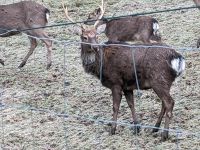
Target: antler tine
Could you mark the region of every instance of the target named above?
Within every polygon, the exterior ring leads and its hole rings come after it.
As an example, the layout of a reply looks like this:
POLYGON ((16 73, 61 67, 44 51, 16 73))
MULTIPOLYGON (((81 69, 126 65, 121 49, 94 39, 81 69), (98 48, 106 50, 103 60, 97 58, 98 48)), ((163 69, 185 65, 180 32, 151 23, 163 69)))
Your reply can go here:
POLYGON ((62 1, 62 6, 65 13, 66 18, 73 23, 74 23, 73 19, 69 17, 68 11, 67 7, 64 6, 64 4, 63 0, 62 1))
POLYGON ((102 0, 102 4, 103 5, 99 6, 101 10, 101 14, 98 18, 94 25, 95 29, 96 28, 100 21, 100 18, 101 20, 105 12, 104 1, 105 0, 102 0))
MULTIPOLYGON (((76 22, 70 17, 69 16, 67 5, 65 8, 63 0, 62 1, 62 6, 65 13, 66 18, 71 22, 74 23, 76 22)), ((77 25, 82 28, 83 28, 83 26, 78 24, 75 25, 77 25)))

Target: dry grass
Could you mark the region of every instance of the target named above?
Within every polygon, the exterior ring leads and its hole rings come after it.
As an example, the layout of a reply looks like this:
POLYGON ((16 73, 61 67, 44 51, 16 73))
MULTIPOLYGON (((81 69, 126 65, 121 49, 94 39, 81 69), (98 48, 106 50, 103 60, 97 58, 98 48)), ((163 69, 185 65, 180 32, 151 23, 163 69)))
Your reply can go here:
MULTIPOLYGON (((43 44, 39 45, 34 54, 28 61, 25 67, 19 71, 17 68, 28 49, 29 44, 26 35, 7 38, 1 38, 0 45, 0 56, 5 59, 5 67, 0 66, 0 92, 3 91, 0 99, 3 104, 9 105, 28 105, 38 108, 47 109, 56 112, 66 112, 72 115, 78 115, 88 117, 94 119, 103 119, 110 120, 112 113, 112 107, 111 94, 109 90, 101 86, 99 80, 85 73, 81 65, 79 44, 65 47, 55 41, 53 51, 53 65, 50 71, 45 70, 46 60, 46 50, 43 44), (64 73, 64 49, 66 49, 66 70, 64 73), (70 83, 64 92, 64 79, 70 83), (66 99, 63 95, 65 91, 66 99)), ((170 133, 170 139, 164 143, 160 142, 159 134, 153 135, 143 129, 140 135, 137 136, 133 135, 131 130, 127 127, 118 126, 116 135, 109 136, 108 132, 109 128, 107 125, 99 125, 89 122, 83 120, 79 120, 71 117, 64 122, 63 118, 59 117, 52 113, 47 113, 21 109, 11 108, 0 111, 0 120, 1 128, 0 137, 1 149, 53 149, 57 150, 64 149, 66 142, 68 149, 92 149, 121 150, 146 149, 150 150, 169 149, 176 149, 177 143, 176 133, 170 133), (66 139, 65 136, 64 124, 67 128, 66 139)), ((199 92, 200 78, 200 53, 196 51, 190 52, 182 52, 186 59, 187 65, 185 74, 175 82, 171 91, 172 95, 175 100, 174 116, 170 128, 184 130, 193 133, 198 133, 200 130, 199 92)), ((152 16, 156 17, 160 23, 160 29, 164 42, 170 45, 182 47, 195 47, 199 34, 199 10, 194 10, 181 11, 157 14, 152 16)), ((187 6, 193 5, 192 1, 180 0, 146 0, 138 1, 124 0, 118 1, 110 0, 107 4, 106 16, 111 16, 115 13, 116 16, 140 12, 187 6)), ((136 109, 142 124, 147 125, 154 125, 160 110, 161 105, 156 96, 152 91, 144 91, 142 97, 136 100, 137 102, 136 109)), ((69 1, 67 3, 70 11, 70 15, 76 20, 82 20, 86 19, 88 13, 98 6, 101 0, 81 0, 69 1)), ((49 0, 44 0, 44 4, 51 9, 51 19, 50 24, 62 23, 66 21, 59 1, 49 0)), ((51 37, 58 39, 73 40, 79 40, 79 38, 68 31, 73 26, 61 27, 56 27, 47 29, 51 37)), ((200 137, 181 134, 178 141, 180 149, 192 149, 196 150, 200 148, 200 137)), ((130 122, 131 113, 123 97, 119 115, 119 121, 130 122)))

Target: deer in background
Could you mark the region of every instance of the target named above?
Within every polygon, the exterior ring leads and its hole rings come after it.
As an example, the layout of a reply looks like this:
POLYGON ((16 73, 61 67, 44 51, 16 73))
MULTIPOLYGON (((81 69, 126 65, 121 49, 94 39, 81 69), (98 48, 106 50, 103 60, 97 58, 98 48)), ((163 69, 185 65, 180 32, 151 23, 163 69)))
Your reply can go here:
POLYGON ((51 57, 52 46, 52 42, 48 39, 49 37, 43 28, 37 29, 32 29, 32 30, 29 28, 36 28, 45 26, 47 24, 50 12, 47 8, 33 1, 22 1, 20 2, 7 5, 0 5, 0 37, 7 37, 18 34, 23 30, 22 32, 28 35, 29 35, 30 44, 31 44, 29 52, 27 54, 20 65, 19 64, 19 68, 22 68, 26 63, 28 59, 33 52, 34 50, 37 46, 37 42, 35 38, 33 37, 42 38, 41 41, 44 42, 47 48, 47 69, 49 69, 51 65, 52 62, 51 57), (26 29, 30 29, 31 30, 26 30, 26 29))
POLYGON ((159 27, 158 22, 156 19, 149 16, 130 16, 122 18, 108 20, 103 17, 103 16, 105 12, 104 4, 103 0, 102 1, 102 5, 97 9, 93 12, 89 14, 87 19, 84 24, 90 25, 95 24, 94 25, 96 29, 98 25, 102 27, 102 32, 105 32, 109 42, 117 42, 122 41, 120 42, 129 41, 134 41, 136 40, 141 41, 144 43, 162 42, 161 41, 161 37, 159 33, 159 27), (93 20, 99 20, 95 23, 94 23, 95 21, 93 20))
MULTIPOLYGON (((178 53, 173 49, 165 45, 159 44, 144 44, 147 46, 156 46, 146 48, 142 47, 134 48, 130 48, 127 43, 127 47, 118 45, 97 46, 98 42, 97 41, 98 28, 86 29, 81 25, 81 31, 76 33, 81 37, 81 54, 82 64, 85 72, 91 74, 99 79, 101 74, 102 78, 101 82, 103 86, 107 87, 112 91, 113 105, 113 122, 111 128, 111 134, 115 134, 116 130, 116 123, 122 96, 123 92, 124 94, 129 107, 130 107, 134 124, 138 124, 138 120, 136 115, 134 103, 133 90, 137 89, 136 80, 136 76, 134 72, 135 68, 137 71, 137 76, 139 84, 140 89, 145 90, 149 89, 153 89, 158 96, 162 102, 162 106, 160 114, 153 130, 153 132, 158 132, 163 116, 165 115, 165 123, 164 127, 165 129, 162 134, 162 141, 164 141, 168 138, 168 134, 169 124, 172 117, 172 113, 174 105, 174 101, 170 94, 170 89, 175 78, 179 76, 183 72, 185 68, 185 61, 182 55, 178 53), (100 70, 101 62, 103 63, 102 73, 100 70), (104 53, 102 56, 100 52, 104 53), (135 66, 133 62, 134 57, 135 66)), ((71 19, 68 14, 67 9, 64 9, 67 17, 71 22, 71 19)), ((137 134, 139 131, 139 127, 136 127, 137 134)))

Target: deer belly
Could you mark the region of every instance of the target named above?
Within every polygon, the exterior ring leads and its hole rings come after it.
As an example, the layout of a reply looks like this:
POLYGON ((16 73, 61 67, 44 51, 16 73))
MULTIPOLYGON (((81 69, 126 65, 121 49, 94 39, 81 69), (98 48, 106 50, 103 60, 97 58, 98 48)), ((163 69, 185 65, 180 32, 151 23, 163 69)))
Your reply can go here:
POLYGON ((1 29, 0 27, 0 37, 6 37, 18 34, 21 32, 18 31, 10 31, 6 29, 1 29))

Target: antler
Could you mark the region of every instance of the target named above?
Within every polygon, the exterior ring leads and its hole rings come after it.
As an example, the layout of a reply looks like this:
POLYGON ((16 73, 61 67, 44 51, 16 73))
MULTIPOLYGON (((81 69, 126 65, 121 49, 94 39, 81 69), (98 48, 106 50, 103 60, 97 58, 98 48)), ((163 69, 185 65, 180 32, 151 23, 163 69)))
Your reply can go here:
POLYGON ((94 25, 95 29, 96 28, 100 21, 100 18, 101 20, 105 12, 104 4, 104 0, 102 0, 102 4, 103 5, 99 6, 101 10, 101 14, 98 18, 94 25))
MULTIPOLYGON (((74 23, 76 22, 74 21, 73 20, 71 17, 69 17, 67 5, 65 8, 63 0, 62 1, 62 6, 65 13, 66 18, 71 22, 74 23)), ((76 25, 77 25, 82 28, 83 28, 83 26, 76 23, 76 25)))

